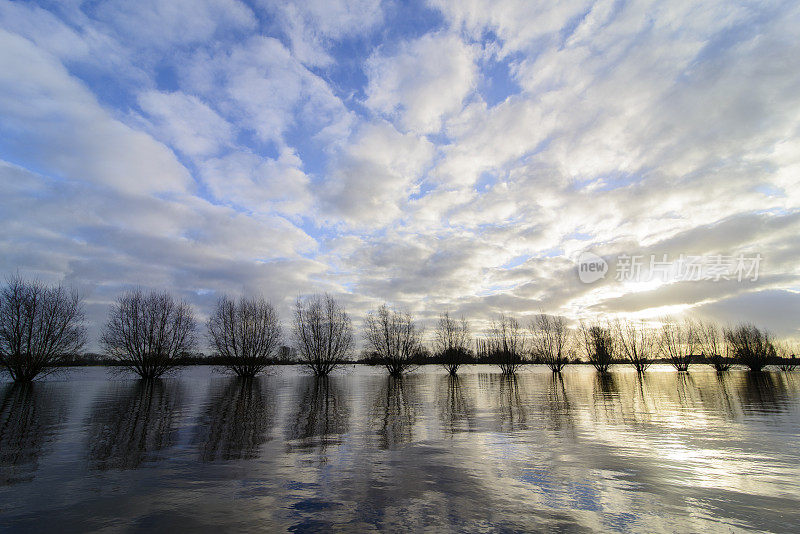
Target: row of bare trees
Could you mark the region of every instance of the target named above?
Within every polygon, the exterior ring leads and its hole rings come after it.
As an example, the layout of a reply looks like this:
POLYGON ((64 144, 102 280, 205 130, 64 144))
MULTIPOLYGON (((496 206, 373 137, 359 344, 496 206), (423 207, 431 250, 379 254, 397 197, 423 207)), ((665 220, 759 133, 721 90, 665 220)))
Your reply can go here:
MULTIPOLYGON (((122 364, 145 378, 157 377, 178 364, 181 355, 190 352, 196 344, 194 336, 195 322, 189 306, 184 303, 176 303, 167 293, 145 293, 138 289, 124 294, 112 308, 102 341, 108 352, 122 364)), ((277 311, 264 297, 232 299, 224 295, 218 301, 207 323, 207 338, 225 368, 242 377, 254 377, 277 359, 282 345, 282 329, 277 311)), ((346 360, 352 348, 353 341, 351 320, 343 308, 330 295, 316 295, 304 300, 298 299, 294 312, 293 337, 302 363, 316 375, 325 376, 346 360)))
POLYGON ((691 364, 700 361, 709 362, 718 372, 727 371, 735 362, 744 365, 753 371, 760 371, 768 364, 776 362, 781 370, 793 370, 798 366, 797 349, 775 341, 768 332, 751 324, 743 324, 727 329, 709 321, 662 319, 660 328, 650 327, 641 322, 619 320, 591 324, 581 321, 576 331, 570 329, 564 317, 540 314, 533 317, 526 332, 515 319, 503 314, 492 324, 488 338, 475 341, 478 354, 495 361, 504 374, 513 374, 526 361, 545 364, 558 374, 568 363, 581 361, 580 355, 600 373, 607 373, 613 363, 629 363, 639 372, 643 372, 657 359, 667 360, 679 371, 686 372, 691 364))
MULTIPOLYGON (((555 374, 582 357, 603 374, 616 362, 627 362, 643 373, 656 358, 667 359, 678 371, 687 371, 692 363, 702 358, 721 372, 738 362, 757 372, 771 362, 779 362, 782 369, 791 370, 796 364, 795 352, 774 341, 768 332, 748 324, 724 329, 710 322, 663 320, 660 328, 651 328, 642 323, 621 320, 590 324, 581 322, 577 329, 570 329, 566 318, 539 313, 524 327, 516 318, 502 313, 492 322, 486 336, 473 342, 466 318, 455 318, 447 311, 440 316, 433 333, 434 358, 452 375, 456 375, 460 366, 478 358, 496 363, 503 374, 514 374, 524 363, 545 363, 555 374)), ((64 361, 64 357, 80 351, 87 340, 81 298, 77 293, 24 280, 13 276, 0 292, 0 363, 14 381, 27 381, 48 372, 64 361)), ((144 378, 156 378, 176 366, 196 345, 196 321, 189 304, 174 299, 169 293, 136 289, 122 294, 111 307, 100 342, 108 354, 120 364, 144 378)), ((254 377, 277 359, 282 346, 282 329, 276 309, 264 298, 239 298, 221 297, 206 324, 208 342, 226 368, 239 376, 254 377)), ((330 294, 298 299, 293 313, 292 340, 302 363, 317 376, 325 376, 349 359, 354 343, 352 321, 343 307, 330 294)), ((382 305, 366 317, 365 339, 370 353, 393 377, 400 377, 414 366, 424 351, 422 330, 410 314, 382 305)))
MULTIPOLYGON (((86 341, 82 298, 60 286, 48 287, 36 282, 28 282, 17 276, 10 279, 0 293, 0 364, 14 381, 27 381, 50 372, 82 349, 86 341)), ((112 304, 100 341, 106 353, 122 367, 127 368, 144 378, 156 378, 177 366, 196 346, 196 320, 189 304, 175 299, 169 293, 134 289, 123 294, 112 304)), ((206 325, 208 340, 223 366, 239 376, 254 377, 276 359, 282 347, 282 330, 277 311, 264 298, 241 298, 237 300, 225 296, 220 298, 206 325)), ((297 302, 294 315, 294 340, 302 362, 315 374, 323 376, 348 359, 353 343, 352 326, 349 316, 333 297, 317 295, 297 302)))

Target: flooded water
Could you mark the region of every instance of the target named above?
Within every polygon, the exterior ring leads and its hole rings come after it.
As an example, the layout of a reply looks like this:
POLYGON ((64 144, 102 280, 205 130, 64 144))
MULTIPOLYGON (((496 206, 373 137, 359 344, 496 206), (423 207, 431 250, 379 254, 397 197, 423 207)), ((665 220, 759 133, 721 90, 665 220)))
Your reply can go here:
POLYGON ((0 385, 0 531, 45 532, 160 530, 307 531, 311 530, 554 531, 798 531, 800 517, 800 374, 768 373, 756 376, 737 370, 721 375, 700 366, 687 375, 656 365, 641 379, 630 369, 620 368, 601 379, 588 367, 567 368, 561 381, 544 368, 528 368, 515 379, 503 379, 493 367, 469 366, 456 381, 431 366, 399 380, 388 379, 379 368, 349 367, 328 380, 318 380, 288 366, 255 381, 245 382, 198 367, 182 370, 171 378, 149 383, 110 375, 102 368, 73 369, 60 376, 26 386, 0 385))

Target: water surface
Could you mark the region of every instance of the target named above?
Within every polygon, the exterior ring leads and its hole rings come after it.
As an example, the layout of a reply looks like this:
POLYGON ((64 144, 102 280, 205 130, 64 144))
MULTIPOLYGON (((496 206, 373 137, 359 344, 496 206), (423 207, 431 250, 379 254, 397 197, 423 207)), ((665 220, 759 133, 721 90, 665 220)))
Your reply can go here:
POLYGON ((422 368, 402 380, 388 379, 379 368, 352 366, 323 381, 307 376, 294 367, 281 367, 254 381, 242 381, 202 367, 188 368, 160 381, 146 382, 110 375, 102 368, 75 369, 26 387, 0 382, 0 530, 42 532, 161 530, 285 530, 588 531, 796 531, 800 519, 800 376, 776 372, 753 375, 737 369, 721 376, 702 366, 685 375, 657 365, 641 378, 624 366, 601 378, 589 367, 568 368, 558 380, 546 368, 530 367, 513 379, 503 378, 492 366, 468 366, 455 381, 435 367, 422 368))

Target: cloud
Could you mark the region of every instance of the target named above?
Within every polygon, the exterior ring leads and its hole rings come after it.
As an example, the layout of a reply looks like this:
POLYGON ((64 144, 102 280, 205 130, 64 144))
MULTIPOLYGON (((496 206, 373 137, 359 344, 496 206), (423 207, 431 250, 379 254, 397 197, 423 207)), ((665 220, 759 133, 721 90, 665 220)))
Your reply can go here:
POLYGON ((695 312, 700 316, 709 317, 730 325, 747 322, 762 326, 770 329, 772 333, 780 337, 798 337, 800 330, 797 320, 797 311, 800 307, 800 292, 787 290, 773 289, 742 294, 719 300, 701 307, 695 312))
POLYGON ((315 134, 329 128, 347 124, 351 119, 349 112, 325 81, 302 65, 278 39, 258 36, 219 50, 198 52, 185 64, 178 67, 182 78, 191 91, 206 95, 218 103, 218 107, 226 110, 226 117, 243 127, 256 133, 261 142, 277 144, 282 149, 287 143, 285 136, 290 130, 301 127, 315 134))
POLYGON ((358 226, 380 226, 402 215, 405 203, 418 184, 424 170, 434 156, 434 147, 430 142, 411 133, 402 134, 385 122, 364 124, 332 165, 329 178, 318 193, 321 200, 331 212, 358 226))
POLYGON ((234 128, 205 103, 196 97, 178 92, 167 93, 156 91, 147 91, 140 94, 137 99, 140 106, 150 119, 155 136, 184 153, 191 156, 208 156, 217 154, 222 148, 231 144, 234 137, 234 128))
POLYGON ((275 14, 285 26, 285 31, 288 35, 293 55, 304 64, 316 66, 330 66, 335 60, 327 49, 336 41, 368 32, 377 26, 383 18, 383 12, 379 0, 342 0, 282 1, 264 0, 263 4, 267 10, 275 14))
POLYGON ((208 160, 202 164, 201 175, 216 199, 241 207, 253 212, 267 213, 274 212, 290 215, 304 214, 310 212, 312 200, 309 190, 310 179, 298 167, 303 163, 294 155, 286 151, 277 159, 263 158, 248 152, 234 152, 222 157, 208 160))
POLYGON ((31 165, 54 175, 96 183, 133 193, 182 191, 191 185, 191 178, 169 149, 143 133, 132 129, 113 117, 99 105, 94 96, 55 59, 39 50, 29 41, 4 31, 0 31, 0 47, 6 52, 0 56, 0 112, 4 119, 0 128, 4 139, 3 150, 15 153, 17 162, 31 165))
POLYGON ((84 9, 92 18, 105 24, 126 44, 141 48, 150 47, 162 48, 175 45, 186 45, 214 38, 218 32, 226 30, 253 30, 256 26, 256 17, 247 5, 237 0, 174 0, 166 3, 155 0, 146 0, 132 4, 123 0, 110 0, 84 9))
POLYGON ((133 283, 173 289, 205 314, 218 292, 266 291, 285 310, 297 294, 322 289, 335 291, 357 316, 385 299, 430 321, 443 309, 470 316, 478 332, 502 309, 526 317, 541 309, 575 318, 616 314, 655 317, 674 311, 730 320, 738 313, 786 333, 791 330, 789 310, 800 279, 797 236, 800 207, 800 78, 797 73, 799 7, 792 1, 732 6, 728 2, 666 3, 477 1, 428 3, 435 11, 407 3, 349 2, 239 2, 223 0, 132 8, 119 2, 43 4, 0 2, 0 159, 1 267, 66 280, 88 291, 97 322, 115 293, 133 283), (762 278, 754 284, 619 282, 612 275, 590 286, 579 281, 572 258, 586 249, 611 259, 620 254, 762 254, 762 278))
POLYGON ((451 34, 429 35, 414 40, 402 43, 397 51, 391 54, 375 53, 367 60, 366 67, 369 82, 365 104, 373 110, 390 118, 397 118, 402 128, 421 133, 434 133, 441 129, 442 121, 448 116, 461 110, 465 99, 475 87, 476 70, 474 51, 457 37, 451 34))
POLYGON ((33 4, 7 1, 0 3, 0 19, 6 29, 13 29, 13 33, 32 41, 40 49, 68 63, 79 63, 95 66, 98 70, 113 69, 117 77, 124 75, 135 77, 139 82, 143 79, 141 71, 131 63, 123 46, 107 33, 106 29, 93 25, 83 12, 65 3, 60 4, 60 17, 53 13, 33 4))
MULTIPOLYGON (((571 22, 579 19, 587 13, 593 3, 586 0, 554 3, 545 1, 509 0, 472 0, 457 2, 449 2, 445 0, 429 0, 429 4, 441 11, 452 26, 467 31, 477 39, 488 30, 494 32, 502 46, 502 55, 526 49, 543 41, 547 42, 558 37, 560 32, 571 22)), ((614 2, 596 2, 603 9, 614 2)))

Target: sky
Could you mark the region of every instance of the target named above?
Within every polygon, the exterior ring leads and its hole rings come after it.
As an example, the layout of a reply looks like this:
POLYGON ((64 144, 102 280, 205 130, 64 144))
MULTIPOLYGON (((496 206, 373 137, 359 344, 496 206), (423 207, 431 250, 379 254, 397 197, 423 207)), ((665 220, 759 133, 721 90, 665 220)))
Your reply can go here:
POLYGON ((729 323, 751 320, 784 337, 800 334, 800 6, 797 2, 667 1, 541 1, 489 0, 389 2, 374 0, 245 1, 233 0, 58 1, 0 2, 0 271, 68 285, 83 293, 91 337, 95 339, 113 299, 130 287, 165 289, 192 304, 201 323, 220 295, 262 295, 273 301, 288 326, 293 301, 301 295, 329 291, 345 303, 358 329, 366 312, 384 302, 408 310, 428 326, 442 310, 468 317, 478 333, 501 311, 524 319, 539 311, 579 318, 694 316, 729 323), (582 252, 602 258, 608 272, 588 284, 578 275, 582 252), (680 276, 681 261, 689 259, 706 270, 699 276, 680 276), (734 258, 751 262, 742 280, 730 268, 734 258), (650 268, 653 259, 671 265, 665 272, 650 268), (636 277, 624 265, 643 264, 636 277), (721 277, 714 263, 730 267, 721 277))

